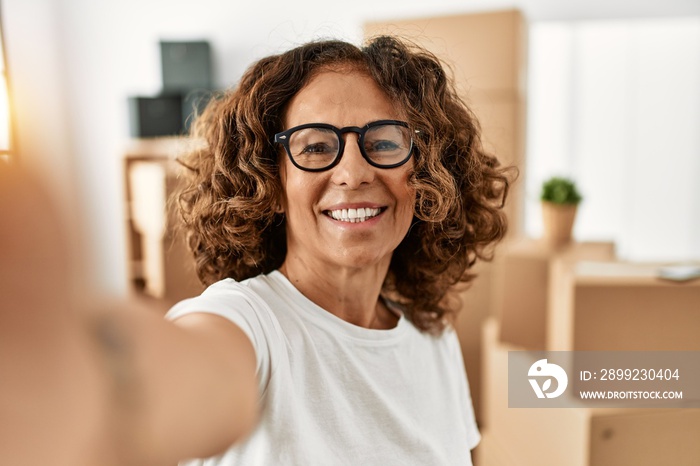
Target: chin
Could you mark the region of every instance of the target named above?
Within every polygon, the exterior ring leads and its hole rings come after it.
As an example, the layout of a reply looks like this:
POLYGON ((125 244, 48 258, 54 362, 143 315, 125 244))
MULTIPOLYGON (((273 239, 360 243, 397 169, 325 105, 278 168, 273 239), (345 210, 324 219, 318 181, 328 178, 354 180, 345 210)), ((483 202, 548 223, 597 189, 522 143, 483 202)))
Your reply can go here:
POLYGON ((375 266, 388 265, 390 262, 391 254, 385 255, 377 255, 376 251, 355 251, 351 250, 336 257, 332 260, 337 266, 345 268, 358 268, 362 269, 375 266))

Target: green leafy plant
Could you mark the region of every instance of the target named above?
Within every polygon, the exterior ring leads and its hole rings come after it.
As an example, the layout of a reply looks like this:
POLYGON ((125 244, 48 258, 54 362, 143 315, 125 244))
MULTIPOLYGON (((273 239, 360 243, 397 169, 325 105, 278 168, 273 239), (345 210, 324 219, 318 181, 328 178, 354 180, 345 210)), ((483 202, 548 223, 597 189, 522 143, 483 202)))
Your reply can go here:
POLYGON ((556 204, 577 204, 582 200, 582 196, 577 189, 575 183, 569 179, 561 177, 552 177, 544 182, 540 198, 542 201, 549 202, 556 204))

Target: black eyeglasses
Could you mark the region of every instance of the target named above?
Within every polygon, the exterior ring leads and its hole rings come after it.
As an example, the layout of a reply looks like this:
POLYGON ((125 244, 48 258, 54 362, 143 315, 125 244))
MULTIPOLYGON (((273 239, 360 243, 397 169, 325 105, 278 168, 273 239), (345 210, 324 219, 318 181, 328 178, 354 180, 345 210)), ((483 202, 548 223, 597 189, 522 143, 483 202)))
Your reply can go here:
POLYGON ((350 132, 358 134, 358 143, 361 154, 368 163, 379 168, 393 168, 405 164, 410 158, 414 148, 411 130, 406 122, 393 120, 382 120, 372 122, 361 128, 354 126, 339 128, 329 124, 313 123, 297 126, 276 134, 273 141, 282 145, 293 164, 301 170, 315 172, 327 170, 336 165, 343 155, 345 143, 343 135, 350 132))

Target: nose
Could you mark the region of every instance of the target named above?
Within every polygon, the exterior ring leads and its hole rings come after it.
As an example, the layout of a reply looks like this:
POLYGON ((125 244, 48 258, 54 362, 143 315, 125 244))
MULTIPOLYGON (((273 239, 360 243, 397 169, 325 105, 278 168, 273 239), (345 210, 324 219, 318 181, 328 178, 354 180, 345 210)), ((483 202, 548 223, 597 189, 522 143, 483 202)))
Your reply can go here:
POLYGON ((338 164, 332 168, 332 181, 339 186, 346 186, 352 189, 357 189, 363 184, 369 184, 374 180, 375 174, 375 168, 367 162, 361 153, 358 142, 358 135, 354 134, 347 134, 345 137, 344 151, 338 164))

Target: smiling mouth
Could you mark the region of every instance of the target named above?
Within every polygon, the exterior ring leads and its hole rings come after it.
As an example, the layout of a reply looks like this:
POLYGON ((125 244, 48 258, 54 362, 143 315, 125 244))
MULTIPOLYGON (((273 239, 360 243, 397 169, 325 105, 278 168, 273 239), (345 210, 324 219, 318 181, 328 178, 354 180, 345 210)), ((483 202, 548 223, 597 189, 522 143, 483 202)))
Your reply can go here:
POLYGON ((324 211, 325 214, 334 219, 339 221, 353 223, 360 223, 375 217, 385 210, 387 208, 368 208, 348 209, 330 210, 324 211))

